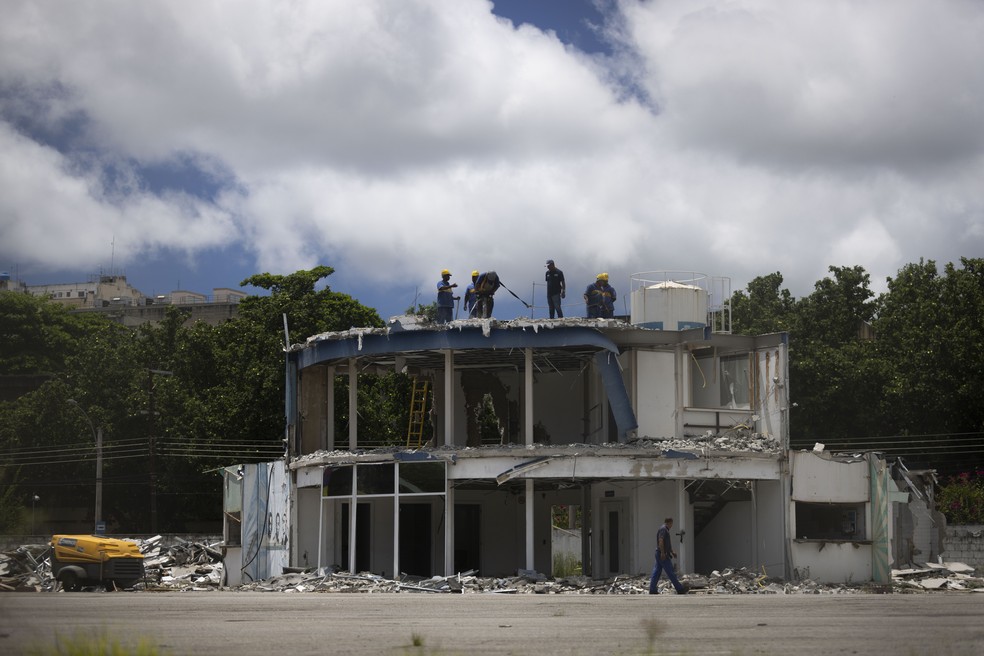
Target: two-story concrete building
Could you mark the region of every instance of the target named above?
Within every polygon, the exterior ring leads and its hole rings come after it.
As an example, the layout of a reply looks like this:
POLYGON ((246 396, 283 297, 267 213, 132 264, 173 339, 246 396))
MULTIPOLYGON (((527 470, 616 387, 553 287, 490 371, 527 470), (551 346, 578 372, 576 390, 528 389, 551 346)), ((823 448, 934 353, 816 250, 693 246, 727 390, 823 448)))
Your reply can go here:
POLYGON ((742 566, 785 578, 809 570, 829 580, 868 580, 887 576, 891 514, 875 497, 890 488, 876 456, 851 465, 822 453, 789 453, 787 335, 731 335, 726 300, 731 295, 715 278, 643 274, 633 278, 630 319, 468 320, 439 325, 404 317, 391 320, 388 327, 316 335, 287 351, 287 460, 227 471, 227 533, 233 534, 227 562, 230 583, 275 573, 283 566, 330 567, 394 577, 401 573, 428 576, 475 570, 484 576, 514 575, 519 570, 552 571, 551 527, 558 511, 580 519, 582 572, 595 577, 645 573, 651 568, 657 529, 665 517, 674 516, 679 568, 687 573, 742 566), (416 380, 408 443, 384 447, 359 434, 359 374, 396 371, 416 380), (336 434, 335 389, 339 380, 348 380, 347 433, 336 434), (428 433, 414 430, 415 415, 429 425, 428 433), (849 552, 851 560, 829 556, 849 552))

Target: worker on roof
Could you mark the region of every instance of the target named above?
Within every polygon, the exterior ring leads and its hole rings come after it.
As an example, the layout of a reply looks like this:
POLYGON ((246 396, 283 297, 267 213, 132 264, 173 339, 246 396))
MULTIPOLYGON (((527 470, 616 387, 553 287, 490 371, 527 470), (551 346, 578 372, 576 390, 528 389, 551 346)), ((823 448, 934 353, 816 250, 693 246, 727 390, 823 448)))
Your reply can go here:
POLYGON ((478 275, 474 285, 476 300, 470 316, 473 318, 491 318, 494 305, 494 294, 502 285, 496 272, 494 271, 487 271, 478 275))
POLYGON ((457 287, 457 283, 451 283, 450 280, 452 273, 447 269, 443 269, 441 273, 441 279, 437 284, 437 323, 441 324, 445 324, 453 320, 454 312, 454 303, 460 297, 455 297, 452 290, 457 287))
POLYGON ((563 319, 562 300, 566 296, 565 280, 563 271, 556 267, 554 260, 551 259, 546 261, 547 272, 545 273, 546 289, 549 309, 549 316, 552 320, 555 316, 563 319))
POLYGON ((471 274, 471 279, 472 281, 466 289, 464 297, 464 305, 466 313, 470 316, 477 300, 477 296, 475 290, 475 284, 479 277, 480 273, 478 270, 473 270, 471 274))
POLYGON ((617 297, 615 289, 608 284, 608 273, 599 273, 595 282, 587 287, 584 294, 588 318, 610 318, 614 316, 614 304, 617 297))

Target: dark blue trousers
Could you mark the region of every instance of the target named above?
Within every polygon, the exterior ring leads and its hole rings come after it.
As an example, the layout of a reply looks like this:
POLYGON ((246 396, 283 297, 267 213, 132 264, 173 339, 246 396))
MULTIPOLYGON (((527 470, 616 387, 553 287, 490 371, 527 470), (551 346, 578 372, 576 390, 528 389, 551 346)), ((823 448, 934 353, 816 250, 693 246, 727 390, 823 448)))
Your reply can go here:
POLYGON ((678 593, 681 593, 684 589, 682 585, 677 578, 671 557, 664 560, 657 559, 650 579, 649 590, 649 594, 658 594, 658 590, 657 585, 662 572, 666 572, 667 577, 678 593))

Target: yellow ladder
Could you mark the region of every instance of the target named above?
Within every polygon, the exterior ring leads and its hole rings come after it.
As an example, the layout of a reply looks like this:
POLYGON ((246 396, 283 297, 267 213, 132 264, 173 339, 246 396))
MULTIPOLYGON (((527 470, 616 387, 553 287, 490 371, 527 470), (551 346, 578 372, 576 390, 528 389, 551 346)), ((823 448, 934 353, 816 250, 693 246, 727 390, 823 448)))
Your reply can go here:
POLYGON ((428 380, 419 381, 414 376, 412 389, 407 438, 407 447, 409 448, 414 440, 418 448, 422 445, 424 428, 426 420, 426 409, 428 396, 429 384, 428 380))

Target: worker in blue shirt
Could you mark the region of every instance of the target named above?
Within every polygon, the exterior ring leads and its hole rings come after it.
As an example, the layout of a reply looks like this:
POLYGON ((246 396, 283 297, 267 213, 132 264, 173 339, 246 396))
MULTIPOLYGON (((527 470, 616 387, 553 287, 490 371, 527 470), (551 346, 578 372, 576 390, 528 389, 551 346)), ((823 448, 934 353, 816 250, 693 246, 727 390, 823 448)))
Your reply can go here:
POLYGON ((608 283, 608 273, 599 273, 594 284, 587 286, 584 295, 584 299, 587 306, 587 318, 611 318, 614 314, 614 304, 617 297, 615 290, 608 283))
POLYGON ((441 324, 445 324, 453 320, 454 310, 454 301, 460 297, 454 297, 452 289, 457 287, 457 283, 451 283, 450 280, 452 274, 448 269, 444 269, 441 273, 442 278, 437 284, 437 323, 441 324))
POLYGON ((671 531, 673 524, 673 517, 667 517, 657 533, 657 548, 655 554, 655 565, 650 579, 649 594, 658 594, 658 582, 662 572, 665 571, 669 580, 679 595, 688 593, 688 588, 679 582, 675 573, 672 559, 678 555, 672 548, 671 537, 671 531))
POLYGON ((466 289, 464 297, 464 307, 467 315, 471 316, 472 312, 477 300, 477 295, 475 289, 475 284, 480 274, 479 270, 473 270, 471 274, 471 282, 466 289))

